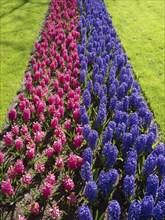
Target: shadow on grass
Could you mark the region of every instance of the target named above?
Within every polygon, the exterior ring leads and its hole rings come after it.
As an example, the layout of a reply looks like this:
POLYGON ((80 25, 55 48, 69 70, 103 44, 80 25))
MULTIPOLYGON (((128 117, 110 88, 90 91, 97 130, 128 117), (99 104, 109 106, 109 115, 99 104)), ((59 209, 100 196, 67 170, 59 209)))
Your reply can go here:
MULTIPOLYGON (((8 15, 12 13, 23 6, 28 3, 32 3, 33 4, 30 0, 22 0, 22 3, 18 5, 17 6, 12 8, 9 12, 2 14, 0 17, 1 18, 6 17, 4 16, 8 15)), ((48 1, 46 3, 42 3, 40 2, 34 3, 36 6, 36 4, 39 5, 48 5, 49 2, 48 1)))

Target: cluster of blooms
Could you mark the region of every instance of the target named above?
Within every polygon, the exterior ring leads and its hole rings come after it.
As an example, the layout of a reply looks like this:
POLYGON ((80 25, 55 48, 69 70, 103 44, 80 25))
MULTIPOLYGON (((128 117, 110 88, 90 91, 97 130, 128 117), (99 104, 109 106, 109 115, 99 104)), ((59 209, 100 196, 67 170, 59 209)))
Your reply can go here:
MULTIPOLYGON (((72 190, 82 187, 84 191, 85 201, 78 209, 79 220, 91 220, 96 219, 96 215, 100 216, 99 209, 110 220, 119 220, 123 214, 128 213, 128 220, 148 219, 152 218, 162 220, 165 216, 165 145, 159 144, 152 150, 154 144, 157 139, 157 132, 156 125, 152 123, 152 115, 141 95, 140 87, 133 77, 131 67, 118 39, 110 18, 106 10, 105 4, 100 0, 78 0, 78 5, 76 0, 52 0, 50 5, 49 14, 39 41, 35 43, 35 53, 31 58, 31 69, 25 73, 25 90, 19 95, 18 104, 8 112, 8 118, 11 125, 3 137, 4 147, 0 153, 0 168, 4 166, 3 170, 7 170, 7 174, 0 174, 0 182, 3 200, 15 199, 19 188, 26 193, 33 193, 38 191, 29 205, 29 212, 32 217, 41 213, 43 203, 47 200, 51 207, 49 211, 49 218, 57 220, 62 217, 61 213, 64 201, 57 203, 52 203, 58 196, 57 188, 63 194, 67 204, 78 205, 77 194, 72 190), (8 164, 8 154, 13 156, 8 164), (121 205, 128 204, 125 210, 121 205), (80 19, 78 12, 77 5, 80 13, 80 19), (41 183, 37 183, 39 177, 41 183)), ((29 216, 19 215, 18 220, 24 220, 29 216)))
MULTIPOLYGON (((80 38, 80 34, 77 29, 78 25, 79 17, 77 9, 77 0, 52 0, 49 9, 49 14, 45 22, 45 26, 42 31, 40 39, 35 44, 35 51, 30 60, 31 68, 25 74, 25 88, 23 92, 19 94, 17 106, 10 109, 8 114, 8 118, 10 123, 10 128, 3 137, 4 146, 4 150, 0 151, 0 166, 4 166, 4 170, 7 170, 7 174, 0 176, 0 184, 4 201, 9 198, 14 201, 20 189, 27 193, 32 193, 35 188, 39 188, 39 193, 35 195, 34 200, 29 206, 29 211, 31 215, 38 215, 42 209, 43 201, 47 200, 51 197, 56 201, 56 191, 60 186, 65 190, 61 190, 71 203, 76 204, 76 195, 72 196, 72 192, 76 186, 77 177, 73 174, 83 166, 83 158, 79 156, 82 152, 81 147, 83 139, 82 132, 82 127, 80 123, 80 100, 81 90, 78 79, 80 66, 77 48, 77 42, 80 38), (10 163, 5 163, 10 153, 13 155, 10 163), (40 178, 40 184, 38 186, 37 178, 40 178), (20 187, 20 180, 23 185, 20 187)), ((52 204, 50 211, 50 218, 58 220, 62 212, 59 209, 61 204, 52 204)), ((18 219, 26 219, 25 216, 20 215, 18 219)))
POLYGON ((83 127, 82 135, 86 142, 84 146, 88 146, 83 153, 84 164, 81 169, 82 180, 86 183, 84 194, 89 203, 89 208, 84 203, 79 209, 79 220, 92 219, 90 212, 90 208, 95 217, 94 201, 100 202, 103 198, 107 203, 107 218, 113 220, 119 219, 122 214, 120 206, 122 206, 123 201, 127 202, 131 206, 124 210, 124 214, 128 213, 128 219, 148 219, 153 217, 155 219, 163 219, 165 216, 164 182, 160 183, 165 175, 165 145, 159 144, 152 150, 155 143, 158 137, 156 125, 152 121, 153 116, 141 94, 141 90, 137 82, 133 76, 131 67, 118 39, 114 28, 103 1, 95 0, 78 0, 78 7, 81 15, 78 26, 81 34, 81 42, 77 45, 81 67, 80 74, 80 78, 81 86, 84 91, 82 97, 83 101, 80 107, 80 116, 83 127), (115 195, 122 185, 122 194, 119 190, 121 201, 112 200, 108 206, 108 199, 112 192, 116 184, 115 195), (141 196, 142 202, 137 200, 141 196))

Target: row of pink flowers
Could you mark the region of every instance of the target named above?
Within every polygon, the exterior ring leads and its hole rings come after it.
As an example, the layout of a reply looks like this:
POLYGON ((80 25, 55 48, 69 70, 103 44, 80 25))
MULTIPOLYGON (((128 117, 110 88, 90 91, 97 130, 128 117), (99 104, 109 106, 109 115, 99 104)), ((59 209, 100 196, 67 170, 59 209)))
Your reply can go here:
MULTIPOLYGON (((35 43, 35 53, 31 58, 31 70, 25 73, 25 91, 19 95, 17 106, 9 110, 8 116, 11 126, 11 130, 6 133, 3 138, 5 148, 7 149, 7 153, 0 152, 0 165, 6 166, 5 161, 8 152, 12 151, 16 153, 15 159, 7 168, 7 179, 2 179, 1 188, 5 200, 8 196, 12 196, 16 191, 20 179, 22 186, 30 190, 33 182, 35 184, 35 176, 39 175, 43 180, 40 190, 40 195, 47 199, 55 194, 56 186, 60 182, 66 193, 71 193, 66 199, 73 204, 77 203, 76 195, 72 192, 76 184, 74 181, 74 174, 75 170, 80 169, 83 164, 83 159, 76 154, 76 150, 80 152, 83 140, 82 135, 82 128, 79 122, 80 116, 80 99, 81 91, 78 80, 80 64, 77 49, 77 41, 80 37, 77 27, 78 23, 78 13, 76 10, 77 1, 61 0, 52 0, 49 15, 41 36, 41 40, 35 43), (51 168, 45 167, 48 160, 51 164, 51 168), (14 182, 17 186, 11 186, 14 182), (60 176, 62 172, 63 180, 60 176)), ((34 215, 39 214, 42 204, 41 197, 36 195, 35 201, 32 201, 29 207, 29 212, 34 215)), ((58 220, 61 213, 57 204, 52 204, 50 211, 51 218, 58 220)), ((20 215, 18 220, 26 219, 24 215, 20 215)))

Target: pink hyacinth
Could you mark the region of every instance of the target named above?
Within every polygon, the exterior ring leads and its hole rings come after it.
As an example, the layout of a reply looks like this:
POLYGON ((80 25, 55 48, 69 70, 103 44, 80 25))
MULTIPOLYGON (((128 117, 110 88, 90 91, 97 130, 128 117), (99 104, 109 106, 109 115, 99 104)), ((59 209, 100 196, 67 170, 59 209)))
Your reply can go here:
POLYGON ((16 175, 15 170, 13 166, 10 166, 8 169, 7 174, 9 179, 14 179, 16 175))
POLYGON ((2 192, 3 194, 12 196, 14 193, 14 191, 10 182, 10 179, 6 179, 8 180, 2 180, 1 186, 2 192))
POLYGON ((26 217, 23 215, 18 215, 18 220, 26 220, 26 217))
POLYGON ((57 157, 55 164, 58 169, 61 169, 63 167, 64 163, 63 159, 59 156, 60 157, 57 157))
POLYGON ((19 129, 18 125, 14 124, 12 127, 12 134, 17 136, 19 133, 19 129))
POLYGON ((31 203, 30 208, 30 213, 36 215, 38 214, 40 210, 40 206, 39 203, 34 201, 34 202, 31 203))
POLYGON ((23 124, 21 130, 22 135, 24 135, 28 133, 28 129, 27 125, 23 124))
POLYGON ((53 147, 54 147, 54 151, 55 153, 59 153, 62 149, 62 143, 60 139, 58 139, 58 140, 54 142, 53 147))
POLYGON ((82 133, 83 127, 82 129, 81 125, 77 125, 76 130, 76 135, 81 135, 82 133))
POLYGON ((41 131, 41 126, 39 122, 35 122, 35 124, 34 122, 32 128, 34 133, 35 132, 41 131))
POLYGON ((31 148, 26 151, 26 155, 28 158, 28 159, 32 160, 31 159, 35 157, 35 149, 33 148, 31 148))
POLYGON ((58 125, 58 119, 59 118, 55 117, 51 120, 51 126, 54 130, 58 125))
POLYGON ((10 121, 14 121, 16 119, 17 113, 17 112, 15 108, 14 108, 10 109, 10 110, 8 114, 8 117, 10 121))
POLYGON ((54 156, 54 152, 55 153, 53 148, 49 146, 46 150, 46 155, 49 159, 50 158, 54 156))
POLYGON ((9 132, 7 132, 5 136, 4 134, 4 139, 3 137, 4 142, 6 145, 7 146, 11 146, 12 144, 12 134, 9 132))
POLYGON ((14 169, 15 173, 20 175, 23 174, 24 170, 24 166, 22 160, 20 160, 18 159, 15 164, 14 167, 14 169))
POLYGON ((50 207, 50 215, 54 220, 58 220, 60 217, 60 211, 58 206, 57 205, 53 205, 51 209, 50 207))
POLYGON ((17 150, 21 150, 23 147, 23 141, 21 137, 18 137, 14 142, 14 144, 17 150))
POLYGON ((32 178, 30 174, 28 173, 26 173, 26 174, 22 176, 22 184, 26 185, 30 185, 32 182, 32 178))
POLYGON ((78 202, 74 192, 72 192, 67 198, 67 199, 71 204, 76 205, 77 203, 78 202))
POLYGON ((23 118, 25 121, 29 121, 31 118, 31 112, 29 108, 25 108, 23 112, 23 118))
POLYGON ((56 180, 55 175, 51 173, 48 173, 47 178, 46 176, 46 181, 44 181, 52 185, 55 184, 56 180))
POLYGON ((71 127, 71 121, 72 120, 68 119, 64 122, 64 128, 65 130, 69 130, 71 127))
POLYGON ((23 111, 26 107, 26 102, 24 101, 20 101, 19 106, 20 111, 23 111))
POLYGON ((77 167, 79 170, 84 163, 83 158, 79 156, 77 156, 77 167))
POLYGON ((69 156, 67 163, 69 168, 72 170, 75 170, 77 167, 77 155, 74 155, 72 152, 69 156))
POLYGON ((3 155, 2 151, 0 151, 0 165, 4 163, 4 153, 3 155))
POLYGON ((73 112, 73 117, 75 121, 80 119, 80 111, 77 107, 73 112))
POLYGON ((71 179, 67 174, 64 179, 63 183, 65 190, 69 191, 73 189, 74 187, 74 183, 72 179, 71 179))
POLYGON ((82 135, 78 135, 74 138, 73 143, 75 149, 76 149, 81 146, 83 140, 82 135))
POLYGON ((45 136, 45 132, 41 131, 39 131, 35 133, 34 137, 34 141, 37 143, 41 143, 42 140, 45 136))
POLYGON ((44 185, 41 190, 42 195, 47 199, 48 198, 52 195, 52 185, 50 183, 46 182, 45 181, 44 185))
POLYGON ((43 173, 45 170, 45 166, 43 162, 39 162, 35 164, 35 171, 38 173, 43 173))
POLYGON ((37 102, 37 107, 36 105, 37 109, 37 113, 39 114, 44 112, 46 106, 45 102, 40 100, 40 101, 37 102))

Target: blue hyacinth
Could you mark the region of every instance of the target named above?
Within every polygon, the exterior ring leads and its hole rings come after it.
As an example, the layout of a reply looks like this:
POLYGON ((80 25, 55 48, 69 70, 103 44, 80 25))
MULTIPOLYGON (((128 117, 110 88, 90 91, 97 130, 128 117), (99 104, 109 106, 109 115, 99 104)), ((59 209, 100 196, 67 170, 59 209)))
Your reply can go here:
POLYGON ((83 103, 87 109, 88 108, 89 108, 91 104, 91 96, 89 91, 87 90, 89 89, 85 89, 85 91, 83 93, 83 103))
POLYGON ((152 211, 154 207, 154 201, 153 196, 149 195, 151 196, 145 196, 142 201, 141 204, 141 218, 144 220, 148 220, 148 218, 150 218, 152 214, 152 211))
POLYGON ((123 134, 123 140, 122 151, 126 153, 127 152, 133 147, 133 141, 132 134, 130 133, 127 133, 123 134))
POLYGON ((137 154, 136 150, 130 150, 132 151, 128 151, 125 161, 125 165, 124 166, 126 175, 135 175, 137 168, 137 154))
POLYGON ((157 156, 156 155, 151 153, 152 154, 149 154, 142 168, 142 173, 148 175, 152 174, 152 173, 154 170, 156 166, 157 162, 157 156))
POLYGON ((97 182, 98 188, 98 189, 102 195, 104 197, 108 196, 111 191, 112 187, 116 182, 118 178, 118 174, 117 170, 113 169, 112 169, 108 172, 106 172, 102 170, 99 175, 98 180, 98 184, 97 182))
POLYGON ((120 218, 121 213, 121 209, 119 204, 118 201, 114 200, 113 200, 109 203, 108 207, 108 211, 107 216, 108 214, 108 220, 119 220, 120 218))
POLYGON ((89 147, 85 149, 83 153, 83 159, 85 163, 86 161, 91 165, 92 165, 93 157, 93 152, 91 148, 89 147))
POLYGON ((107 142, 104 146, 102 151, 102 155, 106 158, 106 162, 105 162, 107 167, 109 167, 113 165, 114 165, 114 164, 116 161, 118 155, 118 151, 117 147, 113 145, 109 142, 107 142))
POLYGON ((155 199, 157 191, 157 190, 159 186, 159 179, 157 175, 155 175, 153 174, 149 175, 147 179, 146 190, 146 195, 152 195, 155 199))
POLYGON ((165 217, 165 201, 159 201, 153 209, 152 213, 152 217, 156 220, 163 220, 165 217))
POLYGON ((157 164, 157 168, 158 166, 159 173, 161 176, 165 176, 165 158, 161 153, 158 157, 157 164))
POLYGON ((87 182, 93 179, 92 176, 91 167, 89 162, 87 161, 82 165, 81 170, 81 175, 84 182, 87 182))
POLYGON ((88 141, 88 137, 90 133, 91 129, 90 125, 86 124, 85 124, 83 128, 82 134, 84 139, 87 141, 88 141))
POLYGON ((141 202, 137 200, 133 200, 130 205, 128 212, 128 220, 140 220, 141 212, 141 202))
POLYGON ((83 204, 82 206, 78 208, 78 214, 79 220, 93 220, 93 218, 91 212, 89 208, 86 204, 83 204))
POLYGON ((96 130, 91 130, 91 131, 88 137, 88 144, 89 146, 92 150, 96 148, 97 145, 98 133, 96 130))
POLYGON ((86 186, 85 189, 85 197, 89 200, 87 201, 92 202, 96 201, 97 197, 97 184, 93 181, 89 181, 86 186))
POLYGON ((129 176, 128 174, 124 179, 123 187, 123 191, 126 198, 128 199, 135 194, 135 180, 133 175, 129 176))

